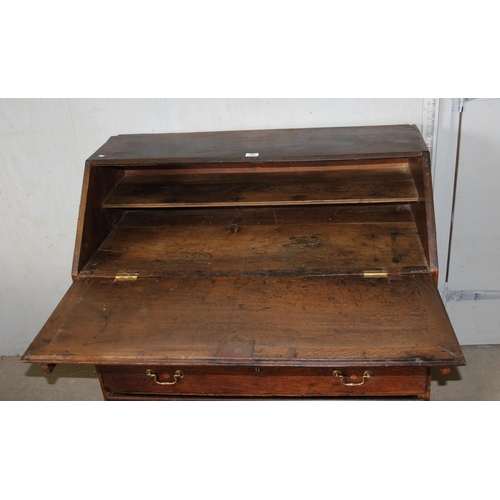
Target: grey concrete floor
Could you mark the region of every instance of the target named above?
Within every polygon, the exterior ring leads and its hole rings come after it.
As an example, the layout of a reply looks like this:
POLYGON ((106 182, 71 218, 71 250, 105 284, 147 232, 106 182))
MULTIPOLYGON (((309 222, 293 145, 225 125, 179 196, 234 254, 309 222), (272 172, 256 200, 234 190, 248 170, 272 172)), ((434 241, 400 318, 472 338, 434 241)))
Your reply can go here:
MULTIPOLYGON (((50 375, 45 375, 39 366, 22 363, 19 357, 0 357, 0 401, 102 401, 103 399, 98 378, 93 367, 73 365, 58 365, 50 375)), ((500 345, 493 346, 462 346, 468 366, 452 368, 451 375, 443 376, 437 370, 433 370, 431 389, 431 401, 500 401, 500 345)))

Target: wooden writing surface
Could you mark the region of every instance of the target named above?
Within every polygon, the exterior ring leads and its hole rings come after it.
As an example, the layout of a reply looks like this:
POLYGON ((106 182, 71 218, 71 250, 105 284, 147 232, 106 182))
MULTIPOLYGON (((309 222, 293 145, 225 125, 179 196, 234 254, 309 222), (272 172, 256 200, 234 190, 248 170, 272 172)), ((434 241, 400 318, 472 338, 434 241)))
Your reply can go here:
POLYGON ((229 341, 252 342, 251 354, 247 347, 241 363, 313 366, 329 365, 342 366, 369 365, 424 366, 461 362, 461 355, 455 353, 458 345, 450 334, 451 329, 436 289, 428 275, 414 275, 394 280, 353 277, 345 278, 319 277, 297 278, 283 277, 268 277, 140 279, 130 282, 97 279, 81 280, 74 284, 60 307, 55 311, 36 342, 24 358, 28 361, 46 363, 133 364, 207 363, 238 362, 236 357, 227 356, 229 341))

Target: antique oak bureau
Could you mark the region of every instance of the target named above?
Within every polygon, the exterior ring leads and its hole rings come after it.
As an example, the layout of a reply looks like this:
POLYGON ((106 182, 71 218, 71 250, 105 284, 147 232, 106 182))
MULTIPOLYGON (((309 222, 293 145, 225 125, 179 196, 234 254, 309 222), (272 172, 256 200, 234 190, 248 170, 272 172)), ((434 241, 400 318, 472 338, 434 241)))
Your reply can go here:
POLYGON ((386 126, 130 135, 114 136, 86 161, 72 275, 73 284, 22 358, 26 362, 41 364, 48 373, 59 363, 95 365, 105 399, 156 399, 408 396, 429 399, 432 366, 443 370, 466 363, 436 287, 438 270, 429 153, 416 126, 407 125, 386 126))

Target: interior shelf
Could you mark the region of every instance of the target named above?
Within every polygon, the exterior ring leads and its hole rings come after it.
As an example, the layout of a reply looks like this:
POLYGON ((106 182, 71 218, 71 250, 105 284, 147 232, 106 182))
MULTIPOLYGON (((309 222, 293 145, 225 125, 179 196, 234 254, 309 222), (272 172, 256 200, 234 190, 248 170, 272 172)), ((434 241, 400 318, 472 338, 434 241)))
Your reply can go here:
POLYGON ((405 203, 418 201, 418 194, 412 177, 408 167, 391 167, 389 168, 373 168, 303 172, 273 172, 263 173, 197 174, 185 175, 162 173, 137 173, 125 175, 103 202, 103 208, 158 208, 230 206, 234 207, 330 204, 361 203, 405 203))
POLYGON ((298 207, 213 208, 205 209, 131 210, 126 212, 82 271, 80 276, 113 277, 121 273, 135 273, 141 277, 207 276, 326 276, 346 274, 359 274, 371 270, 382 270, 388 272, 428 272, 428 267, 409 204, 357 205, 353 204, 338 206, 310 206, 306 212, 298 207))

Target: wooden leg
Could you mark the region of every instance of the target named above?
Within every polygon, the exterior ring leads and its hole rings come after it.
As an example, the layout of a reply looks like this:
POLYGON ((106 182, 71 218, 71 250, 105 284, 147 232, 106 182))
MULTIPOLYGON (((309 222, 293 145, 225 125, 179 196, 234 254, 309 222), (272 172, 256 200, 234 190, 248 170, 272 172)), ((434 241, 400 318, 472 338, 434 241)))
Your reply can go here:
POLYGON ((44 363, 41 366, 43 371, 45 374, 49 374, 52 373, 52 372, 56 366, 56 364, 52 364, 44 363))
POLYGON ((427 367, 426 380, 426 392, 418 397, 422 400, 428 401, 430 400, 431 382, 431 369, 427 367))

